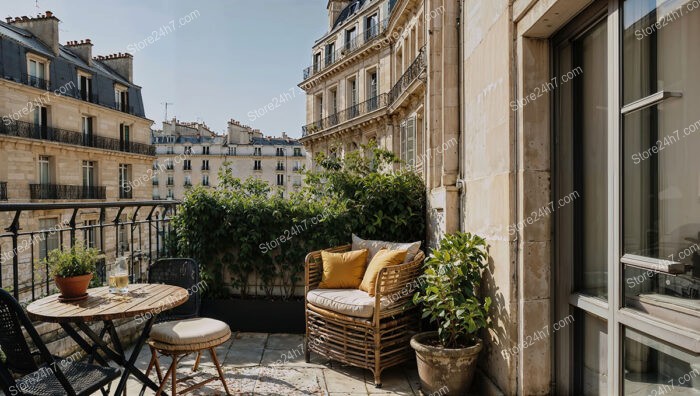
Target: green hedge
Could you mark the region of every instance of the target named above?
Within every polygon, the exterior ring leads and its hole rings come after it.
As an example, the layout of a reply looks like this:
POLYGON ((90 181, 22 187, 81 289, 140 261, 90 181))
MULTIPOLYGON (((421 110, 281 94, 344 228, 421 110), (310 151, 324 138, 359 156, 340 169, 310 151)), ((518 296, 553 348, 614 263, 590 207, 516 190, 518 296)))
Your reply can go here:
POLYGON ((282 284, 285 298, 293 298, 295 286, 303 284, 304 258, 311 251, 348 243, 353 232, 365 238, 395 241, 410 241, 423 240, 425 233, 425 187, 420 177, 409 170, 385 171, 394 168, 395 158, 390 153, 371 147, 364 147, 366 156, 353 152, 343 160, 320 157, 316 159, 320 170, 316 172, 305 172, 305 186, 285 200, 266 183, 253 178, 242 181, 233 177, 230 170, 225 167, 219 173, 220 184, 216 189, 194 188, 188 193, 172 222, 179 255, 196 258, 203 266, 203 278, 208 282, 210 297, 219 298, 231 296, 230 286, 238 288, 242 297, 261 294, 272 298, 275 281, 282 284), (251 274, 257 274, 262 282, 261 290, 251 290, 249 282, 251 274), (225 269, 232 276, 230 285, 222 280, 225 269))

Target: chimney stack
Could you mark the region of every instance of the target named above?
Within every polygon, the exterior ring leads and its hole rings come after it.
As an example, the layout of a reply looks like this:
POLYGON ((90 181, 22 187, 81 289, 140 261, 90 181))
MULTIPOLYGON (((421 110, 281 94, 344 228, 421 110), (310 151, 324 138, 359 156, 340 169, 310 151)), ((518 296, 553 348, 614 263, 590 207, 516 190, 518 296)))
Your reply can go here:
POLYGON ((46 11, 44 15, 39 15, 35 18, 30 18, 26 16, 21 17, 15 17, 13 21, 10 17, 6 19, 9 23, 19 28, 26 30, 30 32, 51 49, 54 55, 58 56, 59 52, 59 31, 58 27, 59 19, 55 17, 51 11, 46 11))
POLYGON ((82 60, 86 63, 91 66, 92 64, 92 49, 93 45, 90 39, 86 39, 79 41, 69 41, 66 45, 70 50, 70 51, 74 53, 82 60))
POLYGON ((340 13, 352 2, 347 0, 329 0, 327 7, 328 11, 329 19, 329 32, 333 27, 340 13))
POLYGON ((100 61, 112 69, 121 76, 126 79, 129 83, 133 83, 133 56, 128 53, 120 53, 104 56, 100 56, 93 58, 100 61))

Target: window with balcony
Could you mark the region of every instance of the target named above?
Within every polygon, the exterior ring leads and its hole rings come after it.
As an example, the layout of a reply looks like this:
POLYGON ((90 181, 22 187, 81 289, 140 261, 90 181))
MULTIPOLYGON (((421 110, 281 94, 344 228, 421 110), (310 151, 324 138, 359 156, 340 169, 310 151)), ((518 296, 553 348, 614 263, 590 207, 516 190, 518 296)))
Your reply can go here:
POLYGON ((168 189, 167 195, 167 199, 171 200, 174 199, 174 194, 172 189, 168 189))
POLYGON ((365 27, 365 40, 368 41, 377 36, 379 32, 378 15, 377 13, 371 15, 366 18, 365 27))
POLYGON ((192 147, 190 146, 184 146, 184 154, 187 155, 191 155, 192 153, 192 147))
POLYGON ((260 171, 262 169, 261 166, 261 161, 259 160, 255 160, 254 163, 253 170, 258 171, 260 171))
POLYGON ((354 25, 352 28, 346 30, 345 33, 345 47, 344 47, 346 51, 350 51, 353 47, 355 43, 355 40, 357 36, 357 29, 354 25))
POLYGON ((205 174, 206 175, 202 175, 202 185, 205 186, 209 186, 209 175, 205 174))
POLYGON ((46 156, 39 156, 39 169, 38 180, 39 184, 43 185, 47 185, 51 184, 52 180, 52 161, 50 157, 46 156))
POLYGON ((328 43, 325 47, 325 66, 331 65, 335 60, 335 43, 328 43))
POLYGON ((284 166, 284 162, 282 161, 278 161, 277 164, 277 171, 284 171, 285 167, 284 166))
POLYGON ((183 170, 188 171, 190 171, 192 169, 191 166, 191 160, 184 160, 183 163, 183 170))
POLYGON ((353 118, 357 116, 359 112, 358 106, 358 100, 357 79, 353 77, 346 82, 348 87, 347 92, 348 97, 346 99, 349 104, 348 113, 348 118, 353 118))
POLYGON ((368 89, 367 93, 368 101, 368 108, 370 111, 378 109, 378 75, 376 70, 368 73, 368 89))
POLYGON ((48 139, 48 111, 47 107, 43 106, 36 106, 33 110, 33 121, 34 137, 40 139, 48 139))
POLYGON ((191 187, 192 185, 191 177, 190 175, 186 175, 184 178, 184 186, 187 187, 191 187))
POLYGON ((276 148, 276 156, 284 156, 284 148, 276 148))
POLYGON ((172 176, 168 176, 167 181, 167 186, 173 186, 174 184, 174 177, 172 176))
POLYGON ((321 52, 317 52, 319 53, 314 54, 313 63, 313 70, 314 72, 318 72, 320 70, 321 66, 321 62, 322 56, 321 52))
POLYGON ((205 155, 209 155, 210 153, 210 148, 209 146, 206 146, 202 147, 202 154, 205 155))
POLYGON ((121 125, 120 123, 120 151, 128 152, 130 149, 130 126, 126 124, 122 123, 121 125))
POLYGON ((170 171, 174 170, 174 167, 172 159, 166 159, 166 170, 170 171))
POLYGON ((39 260, 41 261, 47 258, 50 251, 58 249, 59 245, 59 233, 54 231, 58 228, 58 218, 51 218, 47 219, 39 219, 39 228, 43 231, 42 238, 39 238, 39 260))
POLYGON ((34 87, 46 90, 50 89, 49 88, 48 77, 49 74, 47 62, 43 60, 35 59, 29 59, 28 63, 27 84, 34 87))
POLYGON ((121 87, 115 86, 115 109, 124 112, 129 112, 129 93, 127 87, 121 87))
POLYGON ((278 174, 277 177, 277 186, 284 186, 284 174, 278 174))
POLYGON ((119 199, 132 199, 131 174, 131 165, 125 164, 119 164, 119 173, 118 177, 119 193, 119 199))
POLYGON ((88 146, 93 146, 94 141, 93 136, 93 127, 94 123, 93 117, 87 116, 82 116, 82 121, 83 145, 88 146))
POLYGON ((295 161, 293 167, 293 171, 300 171, 301 169, 301 165, 300 161, 295 161))
POLYGON ((293 150, 293 154, 295 157, 299 157, 302 156, 301 148, 294 148, 293 150))
POLYGON ((86 228, 84 230, 84 243, 86 247, 96 249, 100 249, 100 244, 98 239, 100 234, 97 232, 98 222, 97 220, 87 220, 83 223, 86 228))
POLYGON ((254 154, 252 155, 257 156, 261 156, 262 154, 262 148, 258 147, 255 147, 254 150, 254 154))
POLYGON ((323 95, 324 94, 320 93, 314 97, 315 106, 314 109, 314 119, 318 120, 322 118, 323 116, 323 95))
POLYGON ((209 160, 203 160, 202 163, 202 167, 201 169, 206 171, 210 170, 209 164, 209 160))
POLYGON ((170 155, 174 154, 174 147, 170 146, 166 148, 166 154, 170 155))
POLYGON ((228 148, 228 152, 230 156, 236 156, 237 154, 237 147, 233 146, 235 147, 230 147, 228 148))
POLYGON ((401 149, 401 159, 410 166, 414 166, 416 162, 415 154, 416 152, 416 117, 414 116, 402 122, 400 127, 401 149))
POLYGON ((85 101, 93 102, 93 98, 92 79, 90 75, 80 72, 78 74, 78 88, 79 94, 81 99, 85 101))
POLYGON ((97 186, 96 167, 96 162, 92 161, 83 161, 82 164, 83 184, 83 188, 84 192, 83 194, 86 199, 96 199, 98 195, 94 193, 97 186))

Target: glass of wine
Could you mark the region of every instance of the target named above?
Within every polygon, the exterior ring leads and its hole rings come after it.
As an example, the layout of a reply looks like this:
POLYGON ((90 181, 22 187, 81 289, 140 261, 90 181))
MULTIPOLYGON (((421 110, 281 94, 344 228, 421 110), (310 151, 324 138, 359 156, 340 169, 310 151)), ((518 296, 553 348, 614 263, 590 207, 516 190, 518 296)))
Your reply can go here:
POLYGON ((124 294, 128 293, 128 286, 129 280, 128 269, 125 257, 118 257, 109 274, 109 292, 115 294, 124 294))

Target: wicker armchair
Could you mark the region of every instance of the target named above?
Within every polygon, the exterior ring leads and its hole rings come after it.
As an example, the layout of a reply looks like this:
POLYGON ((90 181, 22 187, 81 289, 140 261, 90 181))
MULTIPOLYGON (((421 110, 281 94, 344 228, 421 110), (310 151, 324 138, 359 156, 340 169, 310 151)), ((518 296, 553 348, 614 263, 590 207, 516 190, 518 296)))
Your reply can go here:
MULTIPOLYGON (((419 312, 410 302, 421 272, 424 253, 419 251, 411 262, 387 267, 381 270, 377 278, 374 300, 374 309, 371 318, 363 318, 341 314, 313 304, 307 298, 309 291, 317 289, 322 277, 322 268, 321 251, 316 251, 308 254, 305 261, 305 305, 306 319, 305 356, 306 362, 310 362, 310 351, 334 360, 373 371, 376 387, 381 387, 381 372, 387 368, 400 364, 413 358, 413 354, 410 349, 410 337, 419 329, 419 312)), ((351 244, 325 250, 332 252, 345 252, 350 250, 351 244)))

